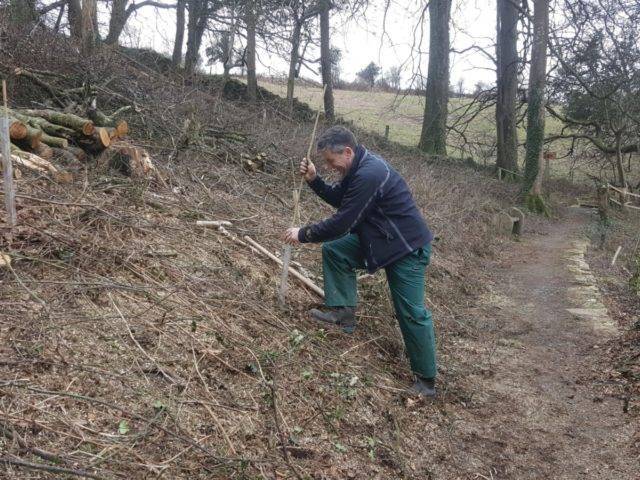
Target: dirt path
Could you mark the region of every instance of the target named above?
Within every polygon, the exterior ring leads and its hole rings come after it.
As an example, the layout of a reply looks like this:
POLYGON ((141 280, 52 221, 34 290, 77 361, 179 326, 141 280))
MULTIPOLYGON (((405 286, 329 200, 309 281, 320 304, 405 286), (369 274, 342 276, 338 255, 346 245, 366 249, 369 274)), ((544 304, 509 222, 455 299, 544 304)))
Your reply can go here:
POLYGON ((552 226, 548 235, 528 235, 499 266, 497 289, 487 300, 484 310, 494 316, 501 328, 493 333, 496 347, 491 357, 491 373, 482 380, 477 409, 474 414, 478 429, 470 434, 465 442, 474 463, 486 478, 533 479, 592 479, 631 480, 640 478, 640 468, 635 457, 627 452, 632 429, 622 411, 622 401, 602 395, 603 387, 592 382, 593 373, 604 366, 598 364, 599 351, 617 332, 600 301, 597 289, 583 257, 587 244, 583 233, 590 220, 590 213, 579 209, 569 209, 568 220, 552 226))

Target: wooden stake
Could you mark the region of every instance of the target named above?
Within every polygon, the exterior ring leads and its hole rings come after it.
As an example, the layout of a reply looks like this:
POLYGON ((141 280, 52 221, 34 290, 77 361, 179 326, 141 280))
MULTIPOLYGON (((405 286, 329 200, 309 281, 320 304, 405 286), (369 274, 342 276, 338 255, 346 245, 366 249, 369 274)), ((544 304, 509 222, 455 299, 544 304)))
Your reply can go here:
POLYGON ((7 214, 9 227, 12 228, 17 224, 17 217, 15 205, 15 193, 13 181, 13 171, 12 158, 10 152, 9 122, 8 115, 7 100, 6 81, 2 80, 2 85, 3 101, 4 109, 1 120, 0 129, 0 136, 3 166, 3 171, 5 198, 5 203, 7 214))
MULTIPOLYGON (((286 296, 289 268, 291 258, 292 246, 290 245, 285 245, 282 262, 283 266, 278 294, 279 303, 284 307, 286 300, 286 296)), ((304 177, 301 177, 298 188, 293 193, 293 213, 292 226, 295 227, 300 223, 300 198, 304 183, 304 177)), ((316 116, 313 130, 307 153, 306 160, 308 163, 310 158, 314 144, 316 134, 319 121, 320 109, 318 109, 316 116)), ((326 90, 326 85, 324 86, 322 99, 324 97, 324 93, 326 90)))
MULTIPOLYGON (((296 270, 289 266, 287 270, 295 277, 317 294, 321 297, 324 298, 325 295, 323 289, 318 286, 314 283, 308 278, 300 273, 296 270)), ((245 235, 244 240, 257 250, 262 253, 275 262, 279 265, 284 266, 284 262, 277 257, 272 253, 265 248, 250 237, 245 235)))

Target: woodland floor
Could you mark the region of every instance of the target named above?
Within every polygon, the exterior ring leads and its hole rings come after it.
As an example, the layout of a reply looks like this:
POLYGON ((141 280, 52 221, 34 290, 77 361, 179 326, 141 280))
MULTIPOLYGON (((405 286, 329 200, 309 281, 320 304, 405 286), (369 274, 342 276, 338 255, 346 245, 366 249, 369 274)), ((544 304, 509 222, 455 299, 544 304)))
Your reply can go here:
POLYGON ((585 232, 592 214, 582 209, 569 208, 563 221, 551 225, 545 235, 526 236, 500 259, 495 266, 496 282, 477 313, 485 316, 487 341, 496 345, 486 377, 482 381, 475 408, 463 421, 469 433, 456 441, 455 450, 464 452, 465 462, 484 466, 489 469, 477 478, 544 479, 639 479, 640 475, 638 457, 629 453, 634 431, 620 399, 606 393, 607 385, 594 380, 600 371, 608 369, 601 354, 617 334, 617 328, 604 311, 586 264, 580 261, 587 243, 585 232))

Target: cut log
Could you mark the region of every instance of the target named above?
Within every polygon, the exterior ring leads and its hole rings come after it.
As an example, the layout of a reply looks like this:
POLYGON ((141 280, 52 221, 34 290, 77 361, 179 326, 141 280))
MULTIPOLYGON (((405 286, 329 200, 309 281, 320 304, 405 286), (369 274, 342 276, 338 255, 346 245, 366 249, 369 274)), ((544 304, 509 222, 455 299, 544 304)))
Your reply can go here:
POLYGON ((41 142, 43 134, 42 130, 35 128, 30 125, 26 125, 27 134, 24 139, 19 142, 26 146, 29 149, 33 150, 37 148, 41 142))
POLYGON ((41 110, 28 109, 19 111, 24 115, 42 118, 54 124, 55 124, 70 128, 83 134, 89 136, 93 134, 95 130, 95 127, 92 121, 73 114, 65 113, 52 110, 41 110))
POLYGON ((103 151, 111 145, 111 139, 106 128, 98 127, 93 134, 80 137, 76 137, 76 143, 83 149, 91 153, 97 154, 103 151))
POLYGON ((113 127, 104 127, 108 134, 111 140, 117 140, 120 136, 118 131, 117 128, 113 127))
POLYGON ((21 121, 34 127, 41 129, 45 133, 57 137, 70 138, 77 134, 75 130, 59 125, 54 124, 40 117, 32 117, 22 114, 19 112, 11 112, 15 117, 21 121))
POLYGON ((147 151, 141 148, 125 144, 113 144, 110 149, 105 150, 98 160, 98 163, 115 169, 132 178, 139 179, 158 178, 158 173, 147 151))
POLYGON ((89 119, 91 119, 96 126, 109 127, 116 127, 117 129, 119 123, 122 122, 127 123, 123 120, 119 120, 118 117, 124 113, 132 109, 132 106, 125 106, 117 110, 111 115, 107 115, 97 109, 93 107, 87 109, 87 115, 89 119))
POLYGON ((42 141, 33 151, 33 153, 42 158, 46 160, 51 160, 53 157, 53 151, 51 147, 42 141))
POLYGON ((43 133, 41 137, 41 142, 51 147, 55 147, 64 149, 68 147, 68 140, 64 138, 52 136, 45 133, 43 133))
POLYGON ((125 120, 121 120, 116 123, 116 128, 119 137, 123 137, 129 134, 129 130, 128 124, 125 120))
POLYGON ((11 140, 22 140, 26 137, 27 133, 27 127, 25 123, 15 118, 9 117, 9 132, 11 140))

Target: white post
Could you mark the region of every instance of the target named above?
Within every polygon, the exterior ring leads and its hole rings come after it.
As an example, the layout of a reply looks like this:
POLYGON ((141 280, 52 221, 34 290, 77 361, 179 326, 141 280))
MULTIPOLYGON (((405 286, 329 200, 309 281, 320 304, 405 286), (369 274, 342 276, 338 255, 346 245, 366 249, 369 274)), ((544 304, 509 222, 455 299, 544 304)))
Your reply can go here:
POLYGON ((15 194, 13 182, 13 169, 10 148, 9 126, 7 102, 6 81, 2 80, 2 87, 4 110, 0 120, 0 137, 2 157, 4 185, 5 203, 7 214, 9 227, 12 229, 16 224, 15 194))

